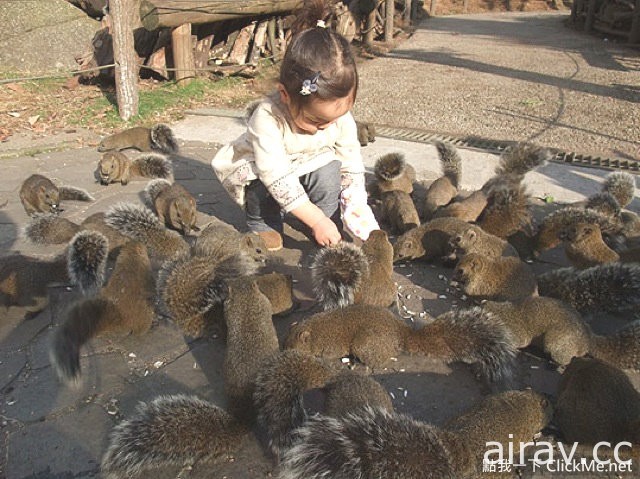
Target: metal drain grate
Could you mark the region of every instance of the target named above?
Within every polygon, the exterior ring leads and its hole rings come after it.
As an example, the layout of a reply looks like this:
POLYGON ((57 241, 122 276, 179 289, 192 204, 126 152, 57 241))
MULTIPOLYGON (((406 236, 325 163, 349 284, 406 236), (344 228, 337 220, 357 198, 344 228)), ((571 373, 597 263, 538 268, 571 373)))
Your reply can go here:
MULTIPOLYGON (((458 146, 500 153, 516 142, 497 141, 478 137, 457 137, 420 130, 406 128, 374 125, 378 136, 394 139, 427 143, 433 143, 438 141, 449 142, 458 146)), ((552 161, 563 163, 568 163, 580 166, 619 170, 623 170, 633 173, 640 173, 640 160, 617 159, 579 154, 574 152, 566 152, 552 148, 554 155, 552 161)))

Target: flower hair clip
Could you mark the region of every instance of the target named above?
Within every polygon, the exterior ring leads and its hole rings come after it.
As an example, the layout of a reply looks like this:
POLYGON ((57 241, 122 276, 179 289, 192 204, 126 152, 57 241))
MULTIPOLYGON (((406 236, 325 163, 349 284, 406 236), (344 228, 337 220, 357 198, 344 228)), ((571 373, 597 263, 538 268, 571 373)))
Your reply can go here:
POLYGON ((317 81, 320 75, 320 72, 317 72, 312 79, 306 79, 302 82, 302 86, 300 92, 301 95, 306 96, 312 93, 314 93, 318 90, 317 81))

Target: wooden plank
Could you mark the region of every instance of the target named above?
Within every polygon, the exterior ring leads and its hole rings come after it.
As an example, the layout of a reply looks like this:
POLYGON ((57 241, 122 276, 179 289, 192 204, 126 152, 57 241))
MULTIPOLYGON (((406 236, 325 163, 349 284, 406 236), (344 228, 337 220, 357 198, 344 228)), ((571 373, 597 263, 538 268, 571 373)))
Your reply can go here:
POLYGON ((210 23, 228 19, 269 14, 275 14, 293 11, 302 6, 304 0, 218 0, 214 1, 182 0, 142 0, 140 4, 140 18, 145 28, 149 30, 154 30, 161 27, 175 27, 187 23, 197 24, 210 23))
POLYGON ((126 121, 138 114, 139 101, 138 80, 138 58, 135 51, 133 30, 134 26, 134 0, 111 0, 110 7, 110 13, 112 17, 113 28, 112 32, 115 67, 115 74, 116 92, 119 116, 126 121))
POLYGON ((251 24, 243 28, 239 33, 229 54, 228 61, 235 64, 244 65, 247 61, 249 46, 256 24, 256 22, 252 22, 251 24))
POLYGON ((190 83, 195 77, 195 60, 192 46, 191 31, 191 24, 187 23, 176 28, 172 32, 172 47, 175 70, 175 79, 178 85, 184 86, 190 83))
POLYGON ((260 58, 261 53, 264 49, 266 43, 266 39, 267 27, 268 21, 261 21, 256 26, 251 49, 248 59, 249 64, 253 65, 257 65, 260 58))
POLYGON ((386 15, 384 26, 384 37, 385 43, 390 44, 393 40, 394 24, 395 4, 394 6, 395 0, 385 0, 386 7, 385 11, 386 15))
POLYGON ((213 33, 197 41, 194 56, 196 69, 202 69, 208 66, 209 54, 214 37, 213 33))

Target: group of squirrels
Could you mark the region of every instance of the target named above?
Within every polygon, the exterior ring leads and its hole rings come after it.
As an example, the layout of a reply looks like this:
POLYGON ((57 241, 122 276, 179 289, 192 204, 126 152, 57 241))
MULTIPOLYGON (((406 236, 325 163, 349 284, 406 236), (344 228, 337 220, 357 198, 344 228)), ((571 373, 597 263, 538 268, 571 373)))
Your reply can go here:
MULTIPOLYGON (((59 216, 61 200, 93 200, 78 188, 57 186, 43 175, 31 175, 22 186, 19 197, 31 219, 24 229, 25 237, 37 244, 67 244, 63 253, 47 261, 14 254, 0 259, 0 298, 6 306, 41 307, 49 283, 74 283, 83 295, 66 309, 54 332, 50 349, 51 363, 63 383, 80 380, 81 347, 98 335, 144 334, 159 315, 169 318, 186 334, 197 338, 224 327, 226 347, 222 373, 229 406, 227 410, 191 395, 162 396, 139 406, 135 416, 114 427, 101 467, 106 478, 133 477, 146 469, 220 462, 237 453, 253 433, 276 463, 279 478, 471 478, 480 476, 487 441, 527 443, 552 423, 563 441, 585 443, 629 441, 640 445, 640 397, 622 369, 640 370, 640 323, 635 323, 609 336, 594 334, 587 321, 600 311, 629 313, 640 304, 640 218, 625 208, 635 196, 635 178, 619 171, 606 177, 602 190, 582 202, 557 209, 535 225, 524 175, 551 159, 549 150, 528 144, 517 144, 503 152, 493 177, 472 194, 461 193, 462 159, 453 144, 436 143, 443 175, 432 183, 417 182, 414 168, 398 152, 378 158, 368 189, 372 206, 385 230, 375 230, 363 243, 348 242, 315 251, 310 269, 319 312, 292 326, 282 342, 278 337, 271 317, 293 309, 292 277, 277 273, 259 274, 269 255, 259 235, 244 233, 216 218, 199 228, 195 198, 173 179, 171 156, 179 149, 171 131, 166 125, 132 129, 104 138, 95 178, 104 185, 136 179, 150 179, 144 190, 147 204, 120 203, 77 224, 59 216), (387 391, 370 376, 401 352, 473 365, 493 393, 440 428, 394 411, 387 391), (439 262, 454 269, 453 280, 476 303, 411 325, 392 312, 397 296, 393 265, 400 261, 439 262), (515 390, 515 364, 519 348, 538 346, 563 373, 555 401, 531 390, 515 390), (561 244, 571 265, 536 276, 525 260, 561 244), (323 391, 323 410, 310 416, 304 404, 304 393, 314 388, 323 391), (367 367, 352 370, 342 367, 343 357, 350 357, 367 367), (132 160, 121 151, 132 147, 143 153, 132 160), (114 265, 106 279, 107 264, 114 265), (389 233, 398 235, 392 245, 389 233)), ((362 145, 373 140, 374 128, 360 123, 362 145)))

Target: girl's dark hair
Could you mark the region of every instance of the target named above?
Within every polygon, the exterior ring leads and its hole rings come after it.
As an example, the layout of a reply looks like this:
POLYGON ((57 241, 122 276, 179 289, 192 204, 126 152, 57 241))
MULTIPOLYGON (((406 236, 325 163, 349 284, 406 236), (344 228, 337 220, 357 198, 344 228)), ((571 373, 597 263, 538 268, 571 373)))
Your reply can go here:
POLYGON ((294 106, 298 108, 316 98, 325 99, 333 99, 342 98, 352 94, 354 99, 357 92, 358 78, 355 62, 349 42, 341 35, 330 29, 317 26, 317 22, 329 18, 330 11, 325 0, 306 0, 296 17, 296 21, 292 27, 294 34, 284 56, 281 67, 279 80, 288 93, 294 106), (318 90, 308 95, 302 95, 300 91, 304 80, 314 80, 318 90))

